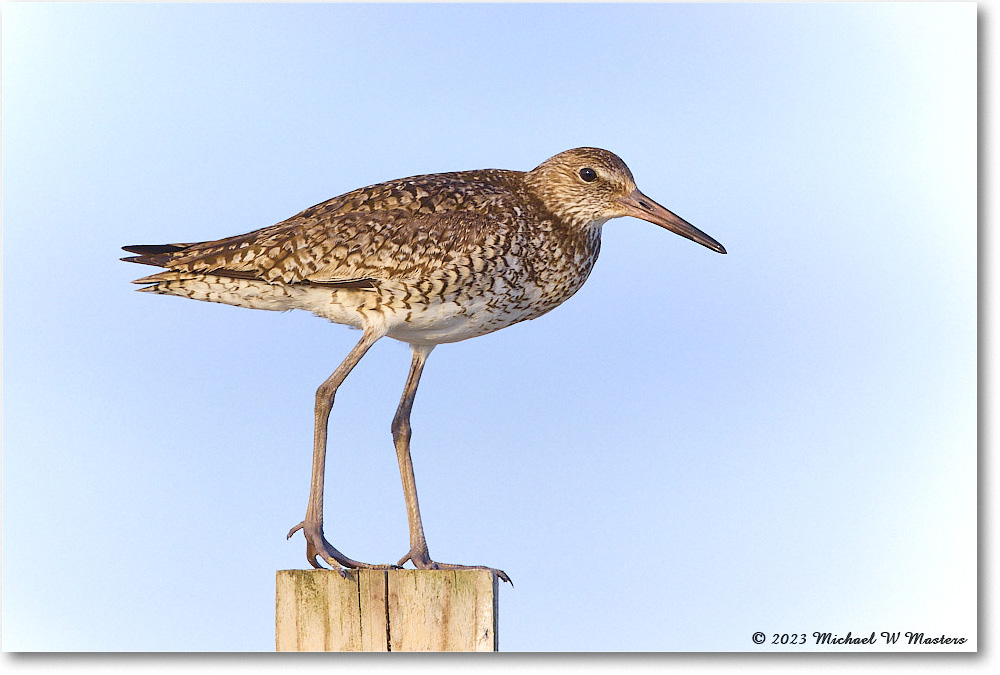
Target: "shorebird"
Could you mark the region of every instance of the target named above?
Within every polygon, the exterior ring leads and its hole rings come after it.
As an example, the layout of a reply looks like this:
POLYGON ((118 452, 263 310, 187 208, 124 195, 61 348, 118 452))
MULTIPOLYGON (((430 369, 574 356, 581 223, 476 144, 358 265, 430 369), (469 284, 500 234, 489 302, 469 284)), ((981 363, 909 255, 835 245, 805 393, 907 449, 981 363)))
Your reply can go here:
POLYGON ((634 215, 721 253, 727 253, 721 244, 640 192, 627 165, 616 155, 606 150, 584 147, 559 153, 528 172, 491 169, 415 176, 357 189, 314 206, 280 223, 245 234, 207 242, 123 247, 136 255, 122 260, 167 268, 161 272, 135 280, 143 291, 265 310, 301 309, 363 331, 360 340, 316 393, 312 474, 305 518, 287 534, 305 533, 307 559, 313 567, 321 568, 318 558, 345 576, 345 568, 394 568, 410 562, 418 569, 488 569, 509 583, 508 575, 495 568, 434 562, 430 556, 421 521, 410 451, 410 412, 425 363, 434 346, 484 335, 519 322, 540 317, 571 297, 586 281, 598 257, 602 227, 609 219, 634 215), (411 345, 411 367, 391 428, 401 476, 409 527, 410 549, 395 565, 374 565, 351 560, 326 540, 323 529, 324 480, 328 422, 337 389, 374 343, 385 336, 411 345))

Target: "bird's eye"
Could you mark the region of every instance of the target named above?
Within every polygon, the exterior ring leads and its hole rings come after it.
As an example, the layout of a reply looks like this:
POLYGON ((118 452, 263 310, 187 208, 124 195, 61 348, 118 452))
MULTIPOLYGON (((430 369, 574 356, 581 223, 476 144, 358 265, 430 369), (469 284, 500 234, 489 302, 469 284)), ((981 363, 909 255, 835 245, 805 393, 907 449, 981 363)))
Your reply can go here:
POLYGON ((586 168, 582 168, 579 172, 580 177, 586 182, 592 182, 597 179, 597 174, 595 170, 591 168, 587 167, 586 168))

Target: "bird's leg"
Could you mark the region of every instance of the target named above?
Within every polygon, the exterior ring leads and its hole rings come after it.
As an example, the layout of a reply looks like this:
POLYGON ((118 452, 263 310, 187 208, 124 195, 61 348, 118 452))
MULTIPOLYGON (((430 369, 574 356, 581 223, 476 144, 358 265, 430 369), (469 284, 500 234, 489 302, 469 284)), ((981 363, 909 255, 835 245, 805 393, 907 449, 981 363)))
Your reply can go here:
POLYGON ((307 558, 313 567, 321 568, 316 556, 321 558, 344 577, 347 573, 340 567, 387 569, 392 565, 371 565, 353 560, 345 556, 327 541, 323 533, 323 503, 328 421, 337 389, 373 344, 385 334, 381 331, 366 329, 361 339, 334 372, 316 391, 314 439, 314 449, 309 498, 305 520, 291 529, 288 534, 289 538, 302 528, 307 542, 307 558))
POLYGON ((425 362, 434 346, 411 345, 413 356, 408 378, 396 413, 391 426, 402 481, 410 534, 410 550, 398 563, 399 567, 410 560, 417 569, 482 569, 491 571, 504 581, 510 582, 509 578, 503 571, 485 566, 473 566, 435 562, 430 558, 420 515, 413 467, 410 452, 410 442, 411 436, 410 415, 414 399, 425 362))

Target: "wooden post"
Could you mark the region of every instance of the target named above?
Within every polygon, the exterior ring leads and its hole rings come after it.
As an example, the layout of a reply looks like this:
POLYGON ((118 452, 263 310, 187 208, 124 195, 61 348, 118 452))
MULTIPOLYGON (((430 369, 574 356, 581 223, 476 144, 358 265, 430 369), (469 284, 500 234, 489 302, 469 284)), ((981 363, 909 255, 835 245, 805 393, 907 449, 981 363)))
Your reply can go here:
POLYGON ((349 570, 347 579, 333 570, 278 570, 276 580, 276 651, 497 651, 498 578, 491 572, 482 570, 349 570))

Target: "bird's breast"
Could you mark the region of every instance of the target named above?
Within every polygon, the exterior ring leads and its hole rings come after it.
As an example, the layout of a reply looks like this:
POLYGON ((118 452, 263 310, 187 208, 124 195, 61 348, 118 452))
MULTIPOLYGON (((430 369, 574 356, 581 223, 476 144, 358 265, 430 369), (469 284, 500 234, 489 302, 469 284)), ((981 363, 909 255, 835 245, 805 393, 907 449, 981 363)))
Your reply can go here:
POLYGON ((433 343, 458 341, 486 334, 519 322, 536 318, 552 310, 577 292, 589 276, 599 252, 600 229, 575 239, 527 235, 490 242, 412 284, 381 284, 385 307, 393 307, 399 320, 390 330, 389 335, 410 342, 422 340, 433 343))

